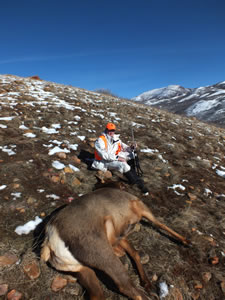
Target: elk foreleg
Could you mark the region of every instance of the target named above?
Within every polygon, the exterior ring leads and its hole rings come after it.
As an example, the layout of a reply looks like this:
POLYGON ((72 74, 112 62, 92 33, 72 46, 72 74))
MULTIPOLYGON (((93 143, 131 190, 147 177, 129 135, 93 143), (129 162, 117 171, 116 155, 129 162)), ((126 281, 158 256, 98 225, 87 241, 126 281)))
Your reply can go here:
POLYGON ((122 239, 121 239, 119 243, 122 248, 127 252, 134 261, 137 267, 137 268, 145 289, 150 293, 150 290, 151 284, 147 277, 142 264, 141 261, 140 255, 139 254, 134 248, 128 241, 128 240, 124 238, 122 239))

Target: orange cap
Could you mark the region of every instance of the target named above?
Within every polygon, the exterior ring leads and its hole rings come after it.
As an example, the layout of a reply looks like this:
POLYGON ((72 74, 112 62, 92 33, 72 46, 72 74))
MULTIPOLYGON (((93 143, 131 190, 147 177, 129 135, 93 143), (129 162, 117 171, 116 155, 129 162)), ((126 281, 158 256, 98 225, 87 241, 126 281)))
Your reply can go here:
POLYGON ((106 129, 111 130, 116 130, 116 128, 115 124, 111 123, 109 123, 106 125, 106 129))

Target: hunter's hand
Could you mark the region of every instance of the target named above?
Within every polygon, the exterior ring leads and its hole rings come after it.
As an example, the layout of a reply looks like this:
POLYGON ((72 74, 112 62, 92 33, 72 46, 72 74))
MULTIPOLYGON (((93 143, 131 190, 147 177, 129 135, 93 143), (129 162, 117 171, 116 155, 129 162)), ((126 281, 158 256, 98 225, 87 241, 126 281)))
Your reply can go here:
POLYGON ((135 142, 131 144, 130 147, 132 150, 136 149, 137 147, 137 143, 135 142))

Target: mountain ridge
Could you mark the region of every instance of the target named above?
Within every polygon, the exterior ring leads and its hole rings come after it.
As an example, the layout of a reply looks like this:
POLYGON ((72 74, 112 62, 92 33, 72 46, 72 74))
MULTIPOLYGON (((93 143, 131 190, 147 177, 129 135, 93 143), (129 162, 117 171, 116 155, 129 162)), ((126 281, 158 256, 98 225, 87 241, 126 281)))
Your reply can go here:
POLYGON ((164 109, 173 113, 185 115, 191 117, 195 117, 200 120, 206 122, 214 124, 220 127, 225 127, 225 80, 216 84, 210 86, 195 88, 185 88, 181 86, 177 85, 170 85, 166 87, 161 88, 148 91, 141 94, 136 97, 132 98, 132 100, 148 105, 150 105, 162 109, 164 109))

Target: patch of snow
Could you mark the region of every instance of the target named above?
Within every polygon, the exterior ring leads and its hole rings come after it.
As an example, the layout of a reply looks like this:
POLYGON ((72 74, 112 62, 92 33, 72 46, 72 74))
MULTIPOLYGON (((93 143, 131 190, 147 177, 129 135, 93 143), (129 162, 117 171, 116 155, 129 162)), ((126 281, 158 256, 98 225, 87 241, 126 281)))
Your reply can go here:
POLYGON ((55 200, 61 199, 60 198, 60 197, 54 194, 49 194, 51 195, 46 195, 46 198, 51 198, 55 200))
POLYGON ((52 164, 52 165, 55 169, 60 170, 65 168, 65 165, 64 164, 59 162, 60 161, 54 161, 52 164))
POLYGON ((44 133, 51 134, 55 134, 60 132, 57 131, 53 128, 46 128, 45 126, 41 128, 44 133))
POLYGON ((23 130, 28 130, 30 128, 26 127, 23 123, 23 125, 20 125, 19 128, 23 130))
POLYGON ((85 136, 76 136, 82 141, 86 140, 85 139, 85 136))
POLYGON ((48 153, 50 156, 55 154, 56 153, 62 152, 66 153, 70 153, 70 150, 69 150, 65 148, 63 149, 57 146, 56 145, 53 149, 49 150, 49 153, 48 153))
POLYGON ((31 138, 35 138, 37 136, 35 134, 31 133, 24 133, 26 134, 22 134, 26 137, 31 138))
POLYGON ((216 108, 214 107, 219 104, 217 99, 213 100, 211 100, 205 101, 203 100, 199 101, 190 107, 188 108, 187 113, 188 116, 191 116, 199 114, 200 112, 204 112, 212 108, 216 108))
POLYGON ((76 167, 70 164, 69 165, 69 166, 72 170, 76 172, 80 171, 79 168, 76 167))
POLYGON ((14 116, 10 117, 0 117, 0 121, 1 120, 9 121, 15 118, 14 116))
POLYGON ((216 171, 217 175, 221 176, 221 177, 225 178, 225 171, 217 170, 216 171))
POLYGON ((32 220, 23 225, 16 227, 15 231, 18 235, 27 234, 28 234, 36 228, 38 224, 40 224, 42 221, 42 219, 37 216, 36 215, 35 220, 32 220))
POLYGON ((6 188, 8 186, 6 185, 1 185, 0 188, 0 190, 2 190, 6 188))
POLYGON ((169 293, 168 286, 166 283, 167 282, 163 282, 159 283, 159 295, 160 299, 162 299, 166 297, 169 293))
POLYGON ((153 153, 151 154, 158 152, 160 152, 156 149, 152 149, 146 148, 148 149, 141 149, 140 152, 149 153, 153 153))

